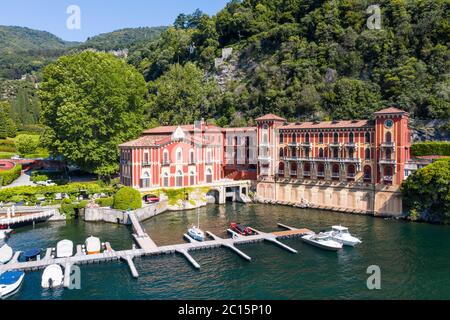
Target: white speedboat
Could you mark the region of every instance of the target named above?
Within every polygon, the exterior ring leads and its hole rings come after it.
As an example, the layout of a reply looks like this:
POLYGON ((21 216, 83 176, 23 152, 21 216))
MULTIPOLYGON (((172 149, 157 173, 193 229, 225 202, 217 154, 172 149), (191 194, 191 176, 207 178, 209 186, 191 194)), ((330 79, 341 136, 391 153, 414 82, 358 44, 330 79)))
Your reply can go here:
POLYGON ((11 247, 6 244, 4 244, 0 249, 0 264, 4 264, 11 260, 13 256, 13 251, 11 247))
POLYGON ((43 273, 41 281, 41 286, 46 289, 60 287, 63 283, 64 276, 63 273, 61 266, 57 264, 53 264, 47 267, 46 267, 43 273))
POLYGON ((9 271, 11 272, 6 272, 0 275, 0 298, 4 299, 5 298, 12 295, 13 294, 18 291, 19 288, 23 281, 25 273, 22 271, 9 271))
POLYGON ((336 251, 341 249, 343 245, 340 243, 332 239, 330 235, 323 233, 315 234, 314 232, 313 234, 309 234, 302 237, 302 240, 317 247, 327 250, 336 251))
POLYGON ((343 245, 350 246, 354 246, 362 242, 361 240, 355 237, 350 234, 348 228, 341 226, 332 226, 332 230, 326 233, 329 234, 332 238, 332 239, 343 244, 343 245))
POLYGON ((74 247, 73 242, 69 240, 62 240, 58 242, 56 248, 56 257, 59 258, 70 257, 73 255, 73 251, 74 247))
POLYGON ((90 255, 95 254, 101 253, 101 242, 99 238, 91 236, 92 237, 87 238, 85 242, 85 246, 86 254, 90 255))

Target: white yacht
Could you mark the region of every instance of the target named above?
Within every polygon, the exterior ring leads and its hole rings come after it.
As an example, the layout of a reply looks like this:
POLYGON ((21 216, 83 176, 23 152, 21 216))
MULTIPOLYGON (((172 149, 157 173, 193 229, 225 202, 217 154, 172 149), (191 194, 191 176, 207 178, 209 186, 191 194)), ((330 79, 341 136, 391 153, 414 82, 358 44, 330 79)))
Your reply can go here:
POLYGON ((61 258, 67 257, 71 257, 73 255, 73 251, 74 247, 73 242, 69 240, 62 240, 58 242, 56 248, 56 257, 61 258))
POLYGON ((350 246, 354 246, 362 242, 361 240, 355 237, 350 234, 348 228, 341 226, 332 226, 332 230, 327 232, 326 233, 330 235, 332 239, 343 244, 343 245, 350 246))
POLYGON ((341 249, 343 245, 337 241, 333 240, 331 236, 325 233, 321 233, 317 234, 313 233, 314 234, 308 234, 302 237, 302 240, 310 244, 323 249, 327 250, 336 251, 341 249))
POLYGON ((204 232, 200 229, 199 222, 199 213, 197 210, 197 215, 198 221, 197 226, 193 226, 189 229, 188 230, 188 235, 195 240, 200 241, 204 241, 205 237, 205 236, 204 232))
POLYGON ((2 274, 0 274, 0 299, 4 299, 12 295, 19 290, 21 284, 22 284, 24 277, 25 273, 22 271, 10 271, 2 274))

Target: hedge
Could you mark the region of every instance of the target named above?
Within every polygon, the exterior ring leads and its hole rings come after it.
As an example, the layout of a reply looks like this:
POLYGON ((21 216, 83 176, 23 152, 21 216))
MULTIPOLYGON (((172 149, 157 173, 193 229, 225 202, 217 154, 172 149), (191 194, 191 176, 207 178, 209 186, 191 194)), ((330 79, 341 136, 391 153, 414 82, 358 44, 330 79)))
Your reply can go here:
POLYGON ((411 155, 416 156, 426 156, 433 155, 450 156, 450 142, 444 142, 432 141, 430 142, 426 142, 416 143, 411 146, 411 155))
POLYGON ((34 202, 37 195, 43 195, 49 200, 53 200, 55 195, 58 193, 66 193, 72 198, 79 196, 83 191, 88 195, 98 194, 103 193, 111 196, 115 191, 113 187, 107 186, 101 186, 95 183, 71 183, 71 184, 56 186, 25 186, 0 189, 0 201, 7 202, 21 202, 19 201, 14 201, 20 198, 24 201, 30 202, 34 202))
POLYGON ((113 208, 120 210, 129 210, 127 209, 133 210, 138 209, 142 207, 142 201, 140 192, 130 187, 123 187, 114 195, 114 199, 113 208))
POLYGON ((114 199, 113 197, 110 197, 106 198, 100 198, 95 200, 96 204, 97 204, 101 207, 112 207, 114 203, 114 199))
POLYGON ((1 171, 0 172, 0 185, 5 186, 9 185, 10 184, 15 180, 20 177, 22 169, 22 166, 20 165, 16 165, 15 167, 9 170, 1 171))

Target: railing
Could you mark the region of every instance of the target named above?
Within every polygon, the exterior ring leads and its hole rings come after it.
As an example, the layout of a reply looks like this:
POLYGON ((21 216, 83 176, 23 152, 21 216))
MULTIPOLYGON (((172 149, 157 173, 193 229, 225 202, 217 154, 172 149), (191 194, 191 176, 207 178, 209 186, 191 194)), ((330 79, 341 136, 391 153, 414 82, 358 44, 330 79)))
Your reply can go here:
POLYGON ((300 142, 300 146, 304 147, 308 147, 308 148, 312 147, 312 143, 310 142, 300 142))
POLYGON ((324 177, 325 175, 325 173, 323 172, 317 172, 317 176, 320 177, 324 177))
POLYGON ((333 178, 339 178, 340 176, 340 174, 338 173, 332 173, 331 176, 333 178))
POLYGON ((336 142, 331 142, 330 144, 329 142, 329 146, 330 148, 337 147, 342 147, 342 143, 336 142))
POLYGON ((142 167, 147 167, 151 166, 151 163, 149 162, 143 162, 142 165, 142 167))
POLYGON ((284 170, 278 170, 278 175, 284 175, 284 170))
POLYGON ((350 178, 355 178, 356 174, 354 173, 347 173, 347 177, 350 178))
POLYGON ((390 148, 394 148, 395 147, 395 143, 393 142, 383 142, 379 145, 382 147, 390 148))
POLYGON ((290 146, 296 146, 299 144, 296 142, 292 142, 292 141, 287 144, 290 146))
POLYGON ((392 182, 393 180, 393 176, 384 176, 383 179, 385 181, 392 182))
POLYGON ((297 176, 297 171, 291 171, 290 175, 293 176, 297 176))
POLYGON ((262 161, 266 162, 271 161, 271 156, 265 155, 260 155, 259 157, 258 155, 258 160, 261 161, 262 161))
POLYGON ((395 165, 396 164, 396 160, 392 159, 382 159, 378 162, 381 164, 391 164, 395 165))
POLYGON ((303 176, 310 176, 310 171, 304 171, 303 174, 303 176))
POLYGON ((358 146, 357 143, 353 142, 349 142, 345 143, 346 148, 347 147, 356 148, 358 146))

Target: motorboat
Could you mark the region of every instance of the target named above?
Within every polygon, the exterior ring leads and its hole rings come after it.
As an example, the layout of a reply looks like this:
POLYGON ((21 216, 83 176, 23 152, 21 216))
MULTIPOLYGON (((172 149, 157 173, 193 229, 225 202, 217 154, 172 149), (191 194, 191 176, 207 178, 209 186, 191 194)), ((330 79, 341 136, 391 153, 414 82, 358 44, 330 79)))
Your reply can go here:
POLYGON ((23 281, 25 273, 22 271, 10 271, 4 273, 0 275, 0 298, 4 299, 5 298, 12 295, 18 291, 23 281))
POLYGON ((62 240, 58 242, 56 248, 56 257, 58 258, 71 257, 73 254, 74 245, 72 241, 68 240, 62 240))
POLYGON ((42 276, 41 282, 41 286, 46 289, 51 288, 55 288, 59 287, 64 284, 63 283, 64 276, 63 273, 61 266, 57 264, 52 264, 45 268, 45 269, 42 276))
POLYGON ((195 240, 200 241, 204 241, 205 237, 205 233, 200 229, 199 217, 199 213, 197 210, 197 226, 193 225, 189 230, 188 228, 188 235, 195 240))
POLYGON ((339 226, 332 226, 332 230, 327 232, 332 238, 334 240, 343 244, 343 245, 350 246, 354 246, 362 242, 361 240, 351 235, 347 227, 339 226))
POLYGON ((14 230, 10 229, 1 229, 0 232, 0 240, 3 239, 4 239, 14 230))
POLYGON ((24 257, 26 260, 27 261, 35 259, 39 256, 40 256, 41 251, 42 250, 38 248, 34 248, 24 252, 24 257))
POLYGON ((101 253, 101 243, 100 239, 96 237, 91 236, 85 240, 85 246, 86 254, 90 255, 95 254, 101 253))
POLYGON ((255 233, 250 227, 244 226, 238 223, 232 222, 230 225, 231 229, 241 235, 242 235, 246 236, 255 234, 255 233))
POLYGON ((13 251, 11 247, 6 244, 4 244, 0 249, 0 264, 4 264, 11 260, 13 256, 13 251))
POLYGON ((340 243, 332 239, 332 238, 329 234, 323 233, 318 233, 320 234, 312 233, 314 234, 309 234, 302 236, 302 240, 310 244, 323 249, 327 250, 336 251, 342 249, 342 243, 340 243))

